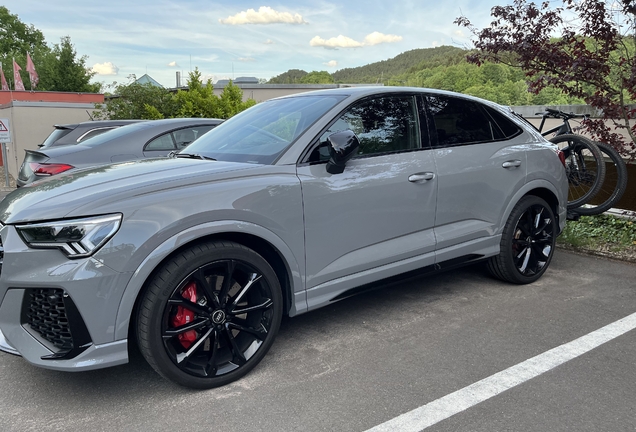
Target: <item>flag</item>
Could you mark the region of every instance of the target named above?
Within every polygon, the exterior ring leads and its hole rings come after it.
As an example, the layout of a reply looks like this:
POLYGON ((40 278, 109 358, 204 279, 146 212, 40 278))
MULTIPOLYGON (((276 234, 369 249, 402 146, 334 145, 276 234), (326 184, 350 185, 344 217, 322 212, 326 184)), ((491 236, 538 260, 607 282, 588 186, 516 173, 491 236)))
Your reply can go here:
POLYGON ((25 92, 25 88, 21 78, 20 72, 22 70, 13 58, 14 78, 14 90, 16 91, 20 90, 25 92))
POLYGON ((4 91, 9 91, 9 87, 5 77, 4 73, 2 69, 2 65, 0 63, 1 86, 1 90, 4 91))
POLYGON ((39 81, 39 78, 37 72, 36 72, 34 64, 28 52, 27 53, 27 61, 26 70, 28 71, 30 79, 31 85, 31 89, 34 90, 37 85, 39 81))

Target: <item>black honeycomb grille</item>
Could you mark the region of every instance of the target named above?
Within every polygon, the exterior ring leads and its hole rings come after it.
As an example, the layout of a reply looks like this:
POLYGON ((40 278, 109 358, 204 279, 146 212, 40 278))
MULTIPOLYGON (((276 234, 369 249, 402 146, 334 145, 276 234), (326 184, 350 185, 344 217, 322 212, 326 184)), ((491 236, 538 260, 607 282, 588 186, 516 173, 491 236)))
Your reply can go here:
POLYGON ((61 289, 30 289, 28 292, 28 298, 27 321, 31 328, 56 347, 63 351, 70 351, 73 347, 73 339, 70 328, 68 316, 63 297, 64 291, 61 289))

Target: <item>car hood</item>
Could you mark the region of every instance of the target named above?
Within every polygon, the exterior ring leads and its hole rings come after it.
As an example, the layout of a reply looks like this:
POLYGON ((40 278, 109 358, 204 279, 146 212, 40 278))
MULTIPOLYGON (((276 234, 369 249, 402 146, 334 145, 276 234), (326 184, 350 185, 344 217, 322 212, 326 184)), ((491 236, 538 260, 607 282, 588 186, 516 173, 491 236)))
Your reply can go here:
POLYGON ((186 187, 191 184, 214 181, 228 177, 241 176, 240 172, 257 169, 258 165, 242 163, 176 158, 157 158, 89 168, 55 176, 17 189, 0 201, 0 221, 5 224, 18 223, 65 218, 71 215, 75 209, 95 203, 116 202, 127 197, 149 193, 170 188, 186 187))

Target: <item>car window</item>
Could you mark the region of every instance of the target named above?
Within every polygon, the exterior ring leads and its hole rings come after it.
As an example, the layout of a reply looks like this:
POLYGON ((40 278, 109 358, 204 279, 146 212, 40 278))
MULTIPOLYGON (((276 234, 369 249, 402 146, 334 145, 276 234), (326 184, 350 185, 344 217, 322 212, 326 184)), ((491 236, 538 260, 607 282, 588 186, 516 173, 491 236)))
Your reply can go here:
POLYGON ((433 126, 437 136, 437 147, 444 147, 477 143, 503 139, 507 136, 479 103, 464 99, 438 95, 427 97, 428 110, 433 121, 433 126))
POLYGON ((49 147, 54 143, 72 131, 72 129, 64 128, 55 128, 42 144, 41 147, 49 147))
POLYGON ((173 139, 172 133, 166 133, 152 140, 145 146, 144 151, 155 151, 166 150, 171 151, 176 149, 175 143, 173 139))
POLYGON ((212 125, 205 125, 200 126, 192 127, 182 129, 172 132, 173 138, 177 149, 182 149, 207 132, 215 126, 212 125))
MULTIPOLYGON (((325 144, 328 136, 333 133, 348 129, 352 130, 358 137, 360 141, 360 147, 358 151, 358 156, 362 156, 415 149, 420 147, 419 129, 417 119, 418 118, 414 98, 409 95, 390 95, 363 101, 352 106, 343 114, 321 135, 320 142, 325 144)), ((323 145, 319 151, 321 160, 328 160, 328 153, 323 145)))
POLYGON ((77 139, 77 142, 80 142, 90 138, 104 133, 116 128, 117 127, 107 127, 103 128, 99 128, 90 130, 89 131, 85 133, 77 139))

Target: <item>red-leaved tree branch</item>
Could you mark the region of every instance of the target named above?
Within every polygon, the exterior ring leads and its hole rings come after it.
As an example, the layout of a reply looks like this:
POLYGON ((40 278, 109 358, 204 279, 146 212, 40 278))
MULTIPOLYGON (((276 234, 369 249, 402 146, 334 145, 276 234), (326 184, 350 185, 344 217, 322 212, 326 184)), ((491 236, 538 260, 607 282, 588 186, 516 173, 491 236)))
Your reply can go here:
POLYGON ((624 154, 633 154, 636 147, 636 108, 633 104, 636 100, 636 35, 634 23, 636 2, 623 0, 612 4, 618 9, 610 10, 605 2, 597 0, 562 0, 556 8, 551 2, 545 1, 539 5, 525 0, 514 0, 512 5, 494 7, 491 11, 493 20, 488 27, 479 30, 464 16, 457 18, 454 23, 469 29, 474 36, 475 49, 468 57, 468 61, 479 65, 485 61, 493 61, 521 68, 526 75, 530 91, 536 93, 547 87, 557 88, 565 94, 582 99, 588 104, 598 109, 602 117, 598 119, 587 120, 584 125, 594 138, 611 144, 624 154), (627 141, 616 130, 624 130, 631 139, 627 141))

